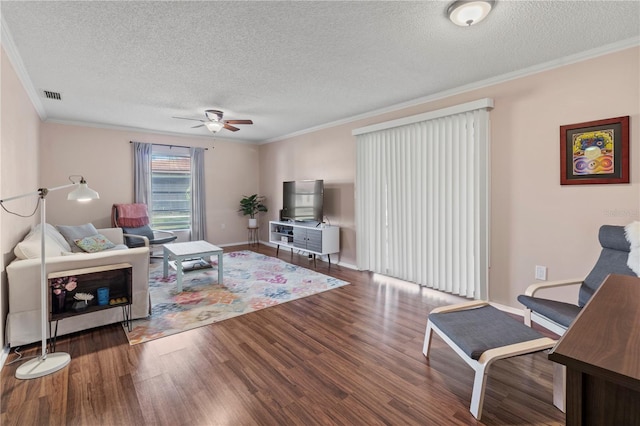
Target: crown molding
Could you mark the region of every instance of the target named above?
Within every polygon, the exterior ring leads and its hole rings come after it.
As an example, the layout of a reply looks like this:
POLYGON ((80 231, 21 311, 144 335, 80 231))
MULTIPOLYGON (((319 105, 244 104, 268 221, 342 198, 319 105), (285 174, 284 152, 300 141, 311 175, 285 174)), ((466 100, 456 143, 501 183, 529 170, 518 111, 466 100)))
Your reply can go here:
POLYGON ((419 114, 375 124, 352 130, 352 135, 356 136, 364 134, 393 128, 435 119, 482 109, 491 110, 494 106, 493 98, 484 98, 478 100, 469 102, 419 114))
POLYGON ((143 128, 124 126, 120 126, 101 123, 76 121, 56 119, 49 119, 44 122, 49 123, 74 126, 121 131, 141 133, 154 134, 186 138, 205 139, 209 141, 220 141, 224 142, 245 144, 254 145, 257 143, 252 141, 220 138, 216 134, 206 135, 193 135, 176 132, 161 131, 157 130, 143 128))
POLYGON ((9 29, 4 19, 4 17, 0 16, 0 43, 4 49, 15 71, 25 90, 41 120, 44 121, 47 119, 47 115, 38 92, 34 87, 32 82, 27 72, 21 57, 16 46, 9 29))
POLYGON ((334 127, 377 116, 426 103, 435 101, 517 79, 595 58, 612 53, 634 47, 640 46, 640 37, 635 37, 606 45, 544 63, 476 82, 461 86, 434 94, 365 113, 324 124, 263 141, 258 144, 262 145, 275 142, 334 127))

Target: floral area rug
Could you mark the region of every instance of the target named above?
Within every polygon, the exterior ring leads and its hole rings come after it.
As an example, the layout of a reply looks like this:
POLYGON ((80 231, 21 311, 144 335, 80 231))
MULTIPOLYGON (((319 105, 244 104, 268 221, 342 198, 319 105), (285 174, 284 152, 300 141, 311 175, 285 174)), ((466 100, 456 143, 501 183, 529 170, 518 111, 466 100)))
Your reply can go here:
POLYGON ((224 282, 218 285, 217 257, 214 256, 213 268, 196 271, 185 274, 183 280, 183 292, 177 293, 175 271, 170 268, 168 278, 163 278, 162 263, 150 264, 150 288, 152 311, 150 317, 133 321, 131 332, 124 328, 130 344, 133 345, 164 337, 311 295, 343 286, 350 283, 299 266, 293 265, 276 258, 249 251, 237 251, 223 254, 223 264, 224 282))

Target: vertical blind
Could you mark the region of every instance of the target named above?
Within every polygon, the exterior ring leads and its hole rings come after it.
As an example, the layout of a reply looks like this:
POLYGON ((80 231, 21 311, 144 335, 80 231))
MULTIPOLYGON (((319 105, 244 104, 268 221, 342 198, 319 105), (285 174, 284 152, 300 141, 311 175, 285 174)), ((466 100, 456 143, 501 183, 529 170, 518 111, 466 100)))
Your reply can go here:
POLYGON ((151 189, 151 224, 155 229, 164 230, 190 230, 191 220, 191 160, 188 148, 178 147, 168 147, 154 145, 152 150, 151 165, 152 184, 151 189))
POLYGON ((429 113, 354 131, 357 141, 356 192, 357 268, 391 276, 450 293, 477 299, 486 299, 488 282, 489 188, 489 112, 492 102, 488 99, 435 113, 429 113))

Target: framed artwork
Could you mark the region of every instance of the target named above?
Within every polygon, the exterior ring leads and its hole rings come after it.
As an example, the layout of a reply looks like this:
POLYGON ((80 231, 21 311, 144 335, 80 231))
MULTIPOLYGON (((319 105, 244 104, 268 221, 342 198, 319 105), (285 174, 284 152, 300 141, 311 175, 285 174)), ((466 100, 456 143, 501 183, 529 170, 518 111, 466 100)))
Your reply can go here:
POLYGON ((629 183, 629 116, 620 117, 560 126, 560 145, 561 185, 629 183))

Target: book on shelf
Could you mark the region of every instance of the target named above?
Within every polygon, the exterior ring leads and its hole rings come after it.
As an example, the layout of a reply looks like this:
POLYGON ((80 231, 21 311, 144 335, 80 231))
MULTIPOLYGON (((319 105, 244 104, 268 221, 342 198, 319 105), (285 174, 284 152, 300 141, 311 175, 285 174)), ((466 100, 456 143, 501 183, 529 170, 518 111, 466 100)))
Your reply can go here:
MULTIPOLYGON (((202 258, 195 259, 187 259, 182 261, 182 267, 184 272, 187 272, 197 270, 212 268, 211 264, 202 258)), ((171 261, 170 264, 176 270, 176 265, 175 261, 171 261)))

